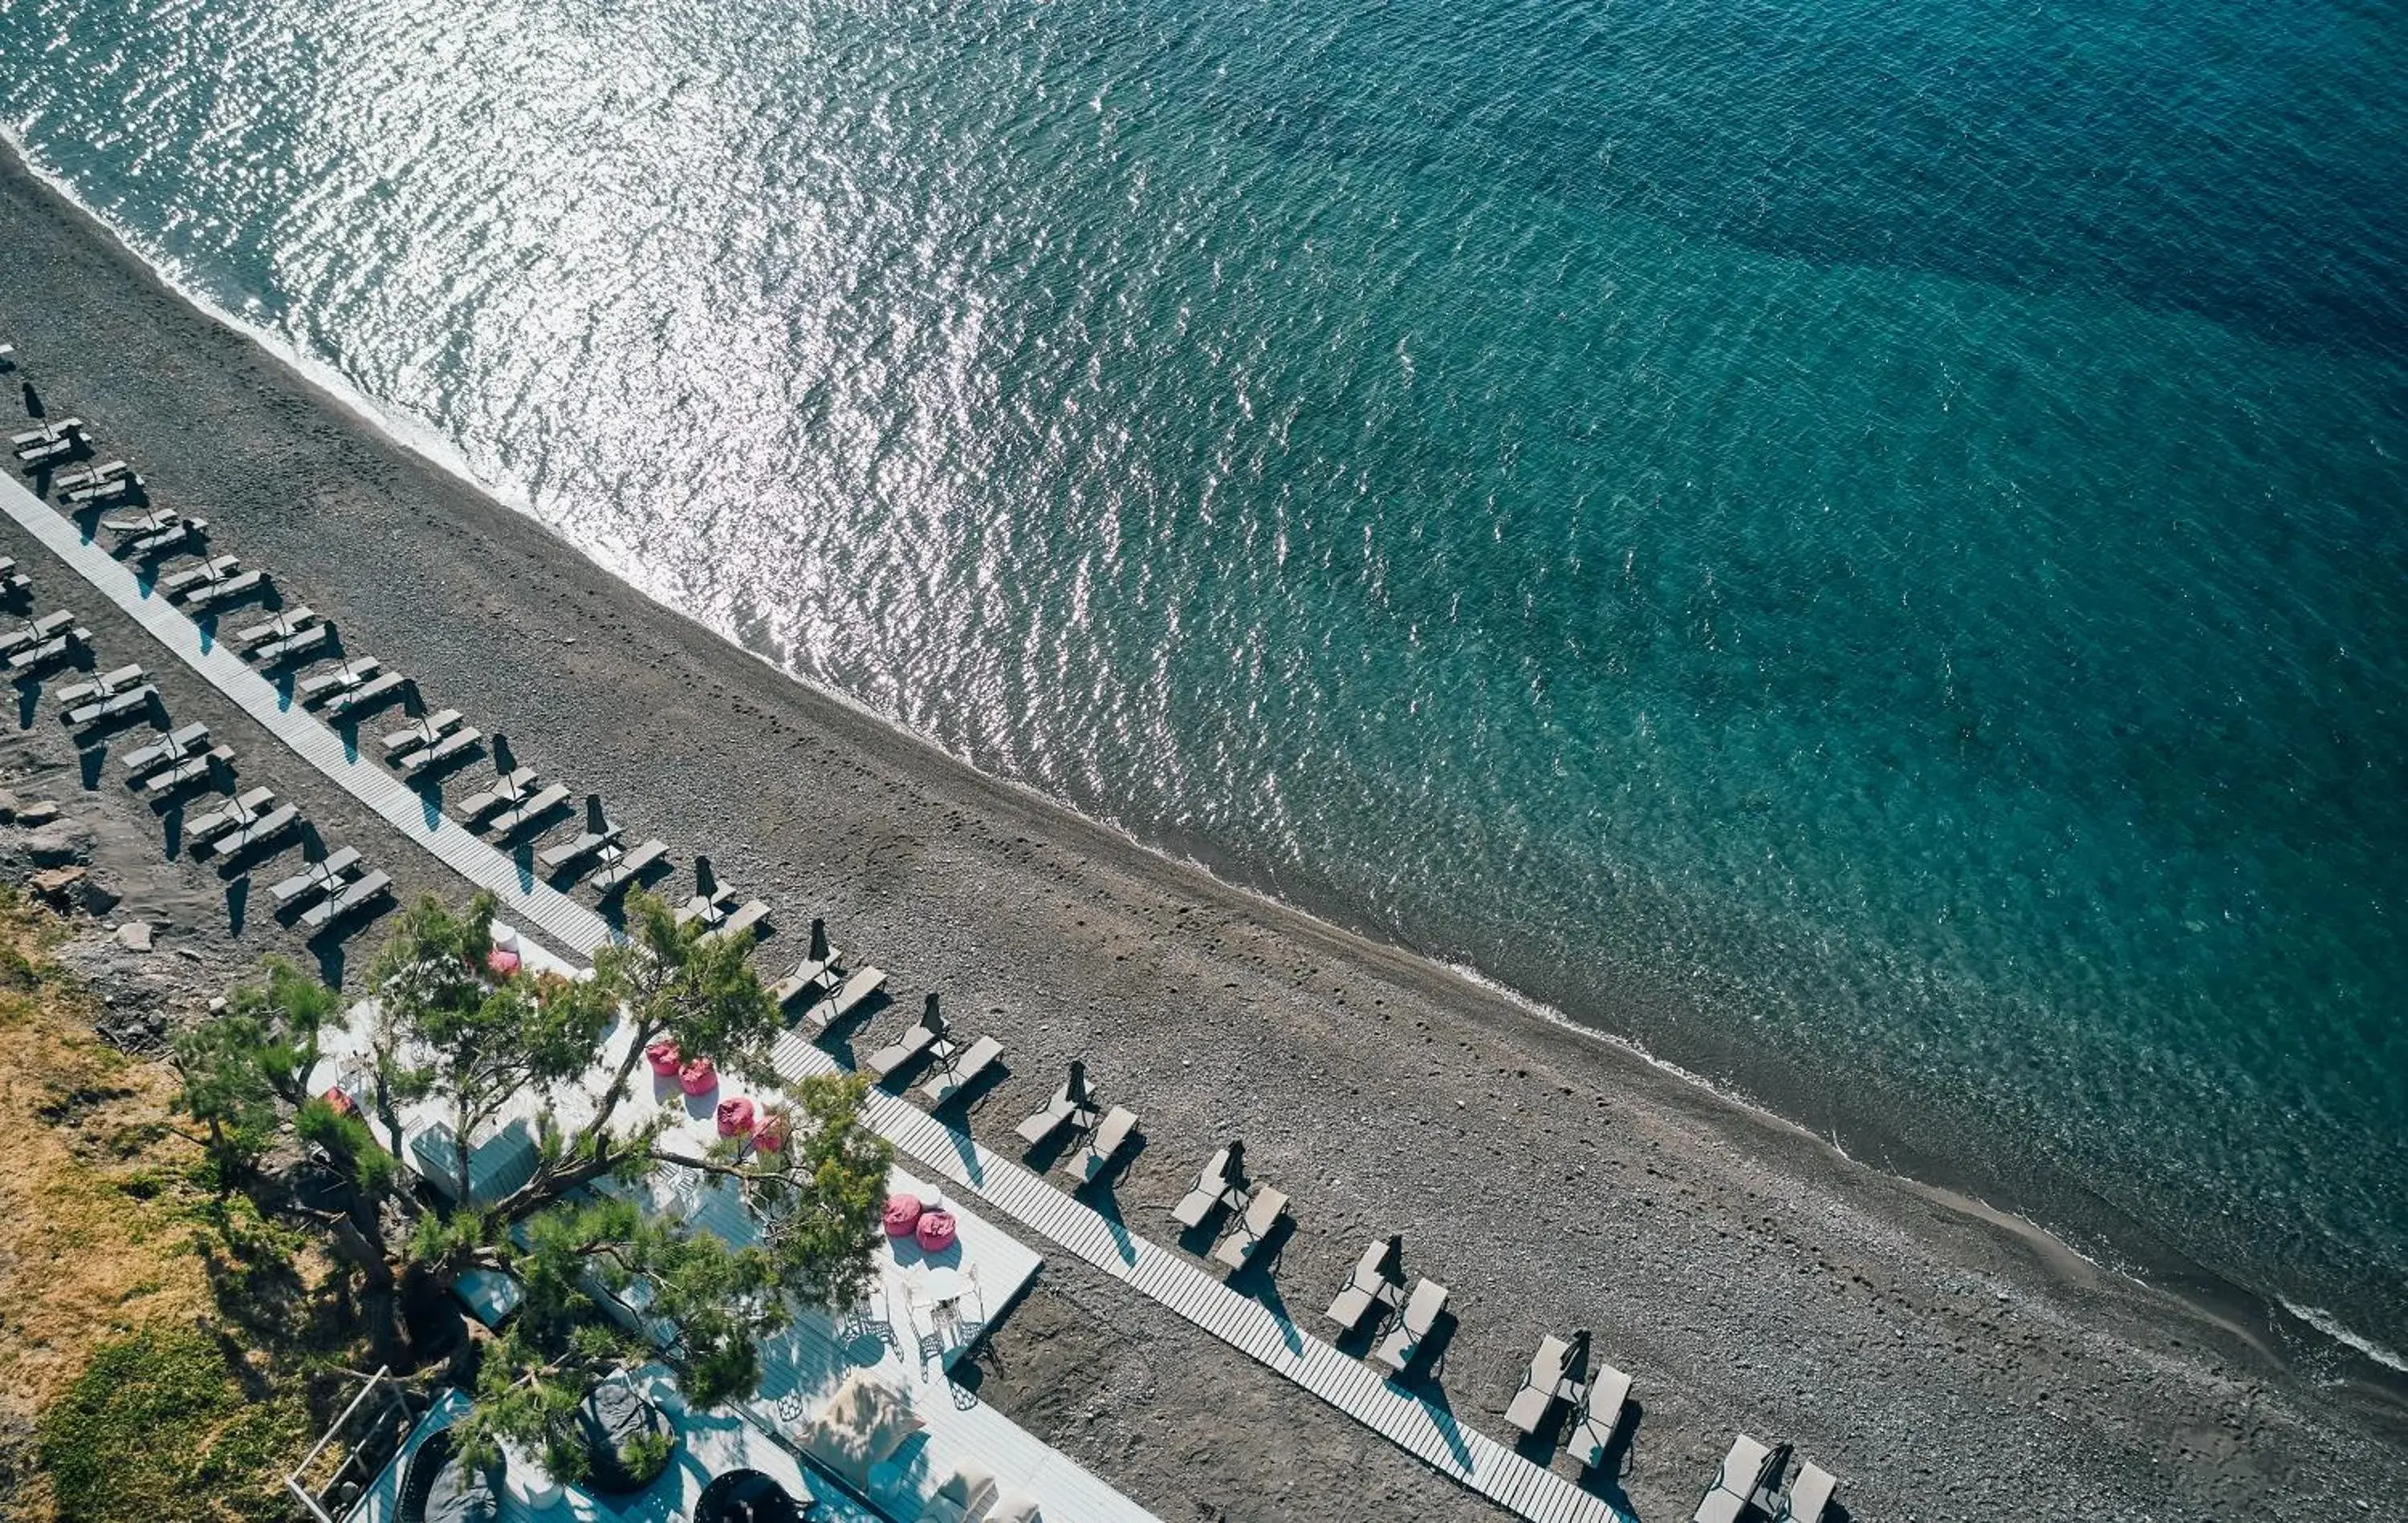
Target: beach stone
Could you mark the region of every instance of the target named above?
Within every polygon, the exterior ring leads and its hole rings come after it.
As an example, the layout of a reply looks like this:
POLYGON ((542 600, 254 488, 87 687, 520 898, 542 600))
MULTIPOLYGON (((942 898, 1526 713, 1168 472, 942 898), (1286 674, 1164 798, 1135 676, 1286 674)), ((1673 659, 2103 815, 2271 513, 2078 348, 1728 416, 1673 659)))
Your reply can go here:
POLYGON ((19 805, 15 812, 14 822, 28 829, 47 824, 61 818, 61 807, 55 801, 42 800, 19 805))
POLYGON ((52 867, 89 861, 94 842, 93 831, 79 820, 60 818, 36 830, 26 838, 25 849, 29 858, 36 866, 52 867))
POLYGON ((117 938, 125 948, 137 952, 147 952, 152 949, 153 932, 150 923, 136 920, 127 922, 118 928, 117 938))
POLYGON ((81 865, 51 868, 34 874, 29 880, 29 885, 35 893, 47 899, 62 899, 86 878, 86 871, 81 865))
POLYGON ((0 790, 0 823, 11 822, 15 820, 22 805, 17 795, 11 790, 0 790))

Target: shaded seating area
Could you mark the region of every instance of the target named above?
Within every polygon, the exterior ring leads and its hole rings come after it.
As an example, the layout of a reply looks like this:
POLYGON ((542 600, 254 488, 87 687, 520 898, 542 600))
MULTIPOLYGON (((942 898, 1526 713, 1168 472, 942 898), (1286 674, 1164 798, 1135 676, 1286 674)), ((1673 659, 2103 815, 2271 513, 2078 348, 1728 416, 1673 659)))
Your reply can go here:
POLYGON ((64 629, 36 644, 18 649, 7 659, 11 673, 21 676, 37 676, 60 662, 80 660, 90 645, 91 634, 89 630, 79 625, 64 629))
POLYGON ((1290 1199, 1284 1192, 1268 1186, 1250 1186, 1228 1231, 1224 1233, 1212 1250, 1212 1259, 1231 1270, 1240 1270, 1251 1262, 1286 1213, 1290 1199))
POLYGON ((332 669, 303 678, 298 686, 304 706, 322 706, 328 717, 339 719, 367 714, 402 697, 409 680, 399 674, 381 670, 380 662, 371 656, 347 659, 332 669))
POLYGON ((699 921, 713 934, 731 937, 748 933, 767 916, 768 905, 756 897, 738 907, 736 891, 718 883, 709 857, 697 855, 695 860, 695 890, 676 912, 677 920, 681 925, 699 921))
POLYGON ((1202 1227, 1206 1221, 1241 1197, 1244 1187, 1243 1141, 1235 1141, 1216 1150, 1199 1174, 1197 1183, 1171 1208, 1170 1217, 1181 1228, 1191 1231, 1202 1227))
POLYGON ((116 552, 121 558, 145 562, 155 561, 188 546, 197 546, 206 539, 209 524, 207 520, 161 509, 137 521, 150 525, 119 543, 116 552))
POLYGON ((1785 1497, 1779 1517, 1781 1523, 1820 1523, 1835 1495, 1839 1485, 1837 1478, 1812 1461, 1803 1462, 1785 1497))
POLYGON ((944 1037, 930 1046, 928 1053, 933 1067, 918 1087, 919 1092, 933 1105, 940 1105, 965 1090, 989 1070, 1000 1059, 1003 1049, 1000 1040, 991 1035, 983 1035, 965 1046, 944 1037))

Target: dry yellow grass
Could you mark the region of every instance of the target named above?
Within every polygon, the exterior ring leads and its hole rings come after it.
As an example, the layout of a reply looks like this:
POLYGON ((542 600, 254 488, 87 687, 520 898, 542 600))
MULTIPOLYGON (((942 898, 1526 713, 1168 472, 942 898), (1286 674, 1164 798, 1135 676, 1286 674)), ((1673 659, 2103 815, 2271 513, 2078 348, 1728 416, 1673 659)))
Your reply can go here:
MULTIPOLYGON (((0 1411, 17 1427, 38 1413, 81 1373, 96 1347, 148 1323, 193 1324, 208 1316, 212 1302, 199 1259, 153 1185, 189 1166, 199 1151, 168 1130, 174 1080, 158 1066, 129 1060, 94 1037, 84 1002, 49 967, 42 944, 52 932, 35 913, 13 902, 0 904, 0 1411)), ((35 1521, 53 1516, 45 1487, 37 1482, 10 1507, 12 1516, 35 1521)))

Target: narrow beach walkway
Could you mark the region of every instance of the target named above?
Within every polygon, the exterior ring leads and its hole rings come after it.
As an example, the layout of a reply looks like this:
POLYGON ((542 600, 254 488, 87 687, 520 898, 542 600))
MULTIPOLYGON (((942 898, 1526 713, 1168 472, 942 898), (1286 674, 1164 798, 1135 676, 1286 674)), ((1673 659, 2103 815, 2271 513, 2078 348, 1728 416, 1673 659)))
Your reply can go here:
MULTIPOLYGON (((1117 1217, 1096 1211, 1022 1165, 991 1153, 965 1132, 880 1089, 870 1092, 867 1119, 907 1159, 1105 1274, 1119 1279, 1456 1480, 1532 1523, 1627 1523, 1611 1503, 1460 1423, 1442 1402, 1408 1392, 1297 1326, 1290 1315, 1236 1290, 1186 1259, 1131 1232, 1117 1217)), ((153 591, 66 518, 11 478, 0 478, 0 509, 293 750, 477 887, 494 891, 511 916, 578 957, 589 957, 614 933, 595 911, 541 881, 373 762, 153 591)), ((834 1057, 790 1032, 774 1054, 779 1070, 790 1077, 841 1069, 834 1057)))

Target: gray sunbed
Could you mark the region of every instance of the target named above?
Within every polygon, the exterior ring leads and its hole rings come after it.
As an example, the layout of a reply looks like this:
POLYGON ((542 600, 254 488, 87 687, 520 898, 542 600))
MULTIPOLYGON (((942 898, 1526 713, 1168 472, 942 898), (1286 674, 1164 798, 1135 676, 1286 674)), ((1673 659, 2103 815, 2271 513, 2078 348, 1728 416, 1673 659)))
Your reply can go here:
POLYGON ((53 478, 52 487, 64 492, 86 486, 98 484, 125 474, 130 467, 124 459, 114 459, 60 473, 53 478))
POLYGON ((230 747, 221 744, 200 754, 189 756, 170 767, 152 773, 142 784, 149 793, 163 798, 181 790, 213 778, 218 769, 231 762, 234 754, 230 747))
POLYGON ((20 448, 30 443, 46 442, 67 431, 81 430, 84 421, 76 416, 42 423, 35 428, 13 434, 10 439, 11 448, 20 448))
POLYGON ((1449 1294, 1445 1287, 1424 1276, 1414 1286, 1395 1326, 1375 1348, 1373 1357, 1398 1374, 1405 1373, 1416 1360, 1443 1311, 1449 1294))
POLYGON ((834 982, 835 965, 833 959, 807 959, 771 989, 771 996, 782 1009, 807 995, 816 998, 826 993, 834 982))
POLYGON ((871 966, 854 972, 831 997, 812 1008, 809 1017, 814 1025, 824 1030, 847 1018, 883 986, 887 976, 883 970, 871 966))
POLYGON ((754 928, 767 918, 770 908, 767 903, 756 898, 746 903, 739 908, 726 915, 709 933, 712 937, 734 938, 752 934, 754 928))
POLYGON ((588 878, 588 884, 607 899, 625 889, 666 857, 668 849, 665 842, 652 837, 633 848, 606 847, 601 854, 605 864, 588 878))
POLYGON ((1110 1168, 1114 1159, 1136 1130, 1138 1118, 1134 1113, 1122 1106, 1113 1106, 1097 1128, 1080 1147, 1065 1158, 1060 1166, 1061 1172, 1082 1185, 1093 1182, 1110 1168))
POLYGON ((228 553, 202 560, 161 576, 156 585, 172 596, 179 594, 187 589, 230 576, 239 566, 239 559, 228 553))
POLYGON ((167 526, 132 540, 119 548, 119 553, 139 560, 155 560, 187 543, 205 537, 208 526, 207 520, 195 518, 183 518, 167 526))
POLYGON ((310 606, 304 605, 278 613, 268 619, 237 631, 235 637, 241 645, 251 646, 286 639, 315 623, 318 617, 310 606))
POLYGON ((325 713, 337 719, 372 712, 400 696, 407 688, 408 679, 397 673, 389 672, 375 676, 333 696, 325 705, 325 713))
POLYGON ((1802 1464, 1798 1475, 1792 1483, 1780 1517, 1782 1523, 1819 1523, 1838 1487, 1837 1478, 1809 1460, 1802 1464))
POLYGON ((1066 1083, 1055 1091, 1044 1109, 1024 1119, 1016 1128, 1017 1134, 1031 1146, 1039 1145, 1068 1125, 1083 1132, 1095 1126, 1096 1115, 1086 1079, 1083 1062, 1073 1060, 1066 1083))
POLYGON ((1703 1496, 1693 1516, 1693 1523, 1737 1523, 1770 1478, 1777 1458, 1773 1450, 1744 1434, 1738 1435, 1726 1456, 1714 1483, 1703 1496))
POLYGON ((1403 1288, 1400 1280, 1402 1238, 1398 1235, 1369 1245, 1350 1276, 1349 1282, 1326 1312, 1326 1318, 1350 1332, 1359 1328, 1375 1307, 1393 1307, 1401 1301, 1403 1288))
POLYGON ((273 789, 262 786, 248 790, 216 810, 194 817, 185 822, 183 835, 189 848, 196 854, 208 849, 211 839, 218 834, 252 823, 260 811, 272 804, 276 797, 273 789))
POLYGON ((25 625, 0 635, 0 656, 45 642, 74 626, 76 617, 70 610, 61 609, 30 621, 25 625))
POLYGON ((121 760, 129 774, 136 777, 154 768, 181 759, 207 739, 209 733, 207 723, 195 721, 170 732, 154 744, 128 753, 121 760))
POLYGON ((1579 1419, 1567 1443, 1567 1451, 1584 1470, 1594 1468, 1600 1462, 1619 1423, 1632 1382, 1629 1375, 1610 1365, 1602 1365, 1587 1382, 1579 1419))
POLYGON ((1534 1434, 1557 1402, 1573 1345, 1550 1334, 1543 1337, 1523 1377, 1522 1385, 1509 1402, 1505 1415, 1508 1423, 1525 1435, 1534 1434))
POLYGON ((297 806, 284 803, 237 829, 207 843, 208 848, 225 858, 234 858, 282 838, 296 829, 300 818, 297 806))
POLYGON ((304 870, 271 886, 270 892, 280 907, 303 899, 319 897, 333 891, 342 884, 345 874, 361 860, 356 848, 342 847, 321 861, 305 864, 304 870))
POLYGON ((31 648, 20 650, 8 659, 9 669, 21 673, 33 673, 63 660, 69 659, 90 643, 90 630, 79 626, 31 648))
POLYGON ((1001 1042, 991 1035, 980 1037, 967 1048, 942 1055, 937 1066, 918 1087, 921 1093, 934 1105, 940 1105, 970 1085, 1002 1055, 1003 1047, 1001 1042))
POLYGON ((142 681, 146 671, 139 663, 130 663, 96 676, 85 681, 59 688, 55 695, 61 705, 71 707, 90 700, 104 699, 142 681))
POLYGON ((947 1029, 936 995, 931 993, 921 1017, 893 1043, 872 1054, 862 1065, 878 1079, 882 1081, 947 1038, 947 1029))
MULTIPOLYGON (((488 821, 488 827, 497 837, 506 839, 541 819, 568 798, 570 790, 564 785, 553 783, 525 796, 488 821)), ((523 767, 520 772, 529 772, 523 767)))
POLYGON ((464 799, 458 812, 459 818, 473 824, 504 806, 515 804, 526 796, 526 791, 537 782, 538 773, 532 766, 520 766, 499 775, 493 787, 464 799))
POLYGON ((90 729, 139 713, 147 712, 157 696, 155 685, 144 684, 70 709, 64 717, 64 722, 72 729, 90 729))
POLYGON ((1206 1163, 1197 1185, 1171 1209, 1172 1219, 1184 1229, 1197 1229, 1217 1210, 1229 1203, 1231 1195, 1242 1187, 1242 1143, 1235 1143, 1218 1149, 1206 1163))
POLYGON ((397 763, 403 772, 430 774, 466 757, 483 739, 481 731, 472 726, 455 730, 432 745, 406 753, 397 763))
POLYGON ((170 508, 155 507, 136 517, 102 520, 100 527, 120 534, 145 534, 158 532, 180 521, 181 515, 170 508))
POLYGON ((325 926, 388 894, 391 887, 390 877, 380 870, 366 874, 306 911, 302 918, 305 924, 314 927, 325 926))
POLYGON ((617 843, 621 833, 609 823, 599 794, 589 794, 586 799, 584 828, 578 836, 545 848, 538 856, 539 862, 548 872, 580 863, 617 843))
POLYGON ((380 663, 375 657, 361 656, 348 659, 334 667, 301 677, 297 686, 304 705, 313 705, 337 693, 355 690, 380 670, 380 663))
POLYGON ((209 580, 193 588, 183 594, 184 604, 189 610, 203 611, 223 607, 267 590, 267 577, 264 571, 254 569, 209 580))
POLYGON ((1289 1204, 1289 1196, 1273 1188, 1266 1186, 1254 1189, 1246 1198, 1244 1209, 1212 1251, 1213 1260, 1233 1270, 1244 1268, 1274 1229, 1289 1204))
POLYGON ((85 483, 61 492, 62 502, 82 505, 96 505, 136 496, 145 489, 145 479, 137 473, 131 473, 85 483))

